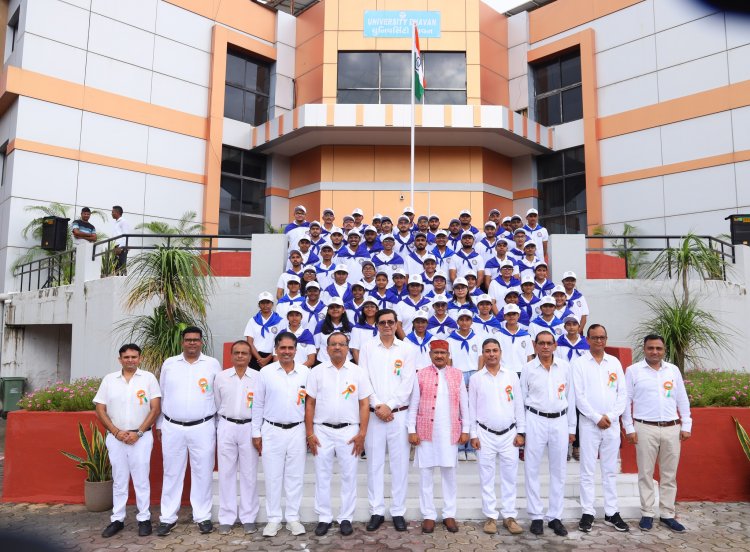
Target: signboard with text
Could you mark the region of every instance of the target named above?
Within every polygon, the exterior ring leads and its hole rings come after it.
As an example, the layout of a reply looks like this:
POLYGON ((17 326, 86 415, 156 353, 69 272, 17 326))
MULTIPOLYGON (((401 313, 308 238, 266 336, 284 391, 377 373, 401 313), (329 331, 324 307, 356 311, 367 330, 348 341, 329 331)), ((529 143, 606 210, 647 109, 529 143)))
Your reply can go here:
POLYGON ((420 38, 439 38, 441 34, 441 13, 437 11, 397 11, 367 10, 364 14, 364 36, 376 38, 411 38, 412 23, 416 22, 420 38))

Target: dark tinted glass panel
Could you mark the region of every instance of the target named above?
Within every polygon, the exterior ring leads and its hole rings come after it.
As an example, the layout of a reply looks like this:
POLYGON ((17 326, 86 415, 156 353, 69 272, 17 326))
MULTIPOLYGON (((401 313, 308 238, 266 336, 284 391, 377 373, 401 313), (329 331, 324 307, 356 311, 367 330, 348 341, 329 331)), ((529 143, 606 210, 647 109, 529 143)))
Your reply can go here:
POLYGON ((268 66, 257 63, 251 61, 247 61, 246 77, 245 82, 245 88, 251 91, 257 91, 265 94, 269 94, 270 84, 270 69, 268 66))
POLYGON ((241 183, 240 179, 223 175, 221 178, 220 205, 220 209, 223 210, 239 211, 241 206, 241 183))
MULTIPOLYGON (((411 88, 410 53, 381 53, 381 88, 411 88)), ((387 102, 383 101, 382 103, 397 103, 395 102, 387 102)))
POLYGON ((347 52, 345 53, 339 53, 338 72, 338 87, 343 89, 354 88, 378 88, 378 53, 368 52, 347 52))
POLYGON ((225 117, 237 120, 243 120, 243 90, 227 85, 225 88, 225 111, 224 113, 225 117))
POLYGON ((344 104, 375 104, 379 103, 378 98, 378 90, 338 90, 337 103, 344 104))
POLYGON ((242 184, 242 199, 241 212, 251 214, 264 214, 265 210, 265 185, 262 183, 257 183, 246 180, 242 184))
POLYGON ((270 77, 271 73, 269 65, 258 65, 257 88, 258 91, 266 95, 270 94, 270 77))
MULTIPOLYGON (((451 88, 466 89, 466 58, 464 53, 425 52, 425 79, 427 88, 451 88)), ((455 102, 442 102, 445 103, 457 103, 455 102)))
POLYGON ((580 55, 576 53, 577 54, 561 59, 561 86, 564 87, 581 82, 581 74, 580 55))
POLYGON ((221 172, 240 175, 241 171, 242 154, 241 150, 234 148, 224 147, 222 151, 222 159, 221 172))
POLYGON ((269 97, 257 94, 253 94, 246 91, 245 96, 246 107, 245 108, 245 115, 246 121, 255 126, 265 123, 268 119, 268 109, 269 97))
POLYGON ((239 216, 239 223, 238 234, 243 235, 262 233, 265 233, 265 220, 263 217, 239 216))
POLYGON ((451 91, 431 90, 426 88, 424 98, 426 104, 466 105, 466 91, 451 91))
POLYGON ((383 90, 381 93, 381 104, 406 104, 410 103, 411 90, 383 90))
POLYGON ((254 93, 246 92, 244 94, 244 110, 243 121, 252 125, 257 125, 256 120, 256 109, 255 102, 256 96, 254 93))
POLYGON ((560 94, 555 94, 544 98, 539 98, 536 103, 536 116, 539 123, 545 126, 549 126, 558 124, 561 122, 560 111, 560 94))
POLYGON ((585 175, 565 177, 565 211, 568 212, 581 211, 586 209, 586 190, 585 175))
POLYGON ((571 174, 585 171, 585 163, 584 148, 582 147, 569 149, 563 152, 565 168, 565 174, 571 174))
POLYGON ((560 68, 558 59, 546 64, 537 66, 534 70, 535 88, 536 94, 541 94, 561 87, 560 68))
POLYGON ((254 155, 249 153, 245 153, 243 167, 243 176, 265 181, 266 173, 266 157, 259 155, 254 155))
POLYGON ((538 186, 540 213, 547 215, 563 214, 564 198, 563 180, 551 180, 553 181, 539 182, 538 186))
POLYGON ((560 216, 544 217, 540 217, 540 224, 548 229, 549 234, 565 234, 567 229, 565 223, 565 217, 561 215, 560 216))
POLYGON ((566 216, 566 223, 567 233, 586 233, 587 229, 587 215, 585 212, 580 214, 570 215, 566 216))
POLYGON ((580 86, 578 86, 571 89, 566 90, 562 92, 562 118, 563 122, 578 120, 582 118, 582 90, 580 86))
POLYGON ((562 156, 558 153, 546 155, 537 157, 537 176, 538 180, 542 180, 550 178, 562 176, 563 172, 562 156))
POLYGON ((239 233, 239 215, 234 214, 220 211, 219 226, 219 234, 236 235, 239 233))
POLYGON ((245 84, 245 71, 246 61, 230 52, 227 56, 227 60, 226 81, 242 86, 245 84))

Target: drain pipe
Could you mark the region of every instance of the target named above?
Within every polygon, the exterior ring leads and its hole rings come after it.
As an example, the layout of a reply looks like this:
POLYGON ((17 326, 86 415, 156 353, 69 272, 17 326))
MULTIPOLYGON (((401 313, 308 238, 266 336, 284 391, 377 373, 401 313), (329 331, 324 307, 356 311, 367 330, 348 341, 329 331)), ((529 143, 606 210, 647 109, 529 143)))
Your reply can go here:
POLYGON ((12 295, 8 293, 0 293, 0 371, 2 367, 2 357, 4 338, 5 316, 6 305, 9 305, 12 301, 12 295))

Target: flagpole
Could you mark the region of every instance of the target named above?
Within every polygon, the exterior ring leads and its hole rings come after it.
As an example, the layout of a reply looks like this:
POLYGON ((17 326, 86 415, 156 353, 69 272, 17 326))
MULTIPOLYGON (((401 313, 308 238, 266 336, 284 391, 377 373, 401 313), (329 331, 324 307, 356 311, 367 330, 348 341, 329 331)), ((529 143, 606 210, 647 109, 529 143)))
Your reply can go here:
POLYGON ((414 198, 415 160, 415 72, 415 35, 416 23, 413 22, 411 36, 411 56, 412 60, 411 79, 411 117, 410 140, 410 205, 412 209, 416 209, 414 198))

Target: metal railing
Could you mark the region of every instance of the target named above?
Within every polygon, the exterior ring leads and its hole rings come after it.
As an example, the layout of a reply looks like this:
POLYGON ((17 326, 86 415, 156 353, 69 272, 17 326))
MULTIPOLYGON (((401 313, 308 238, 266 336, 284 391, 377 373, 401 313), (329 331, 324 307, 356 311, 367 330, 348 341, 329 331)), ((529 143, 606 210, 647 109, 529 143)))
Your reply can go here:
POLYGON ((27 291, 56 287, 72 283, 75 266, 75 249, 71 249, 42 258, 33 260, 15 267, 14 276, 20 278, 19 291, 27 291))
MULTIPOLYGON (((596 240, 617 242, 609 247, 587 247, 586 252, 613 253, 617 256, 624 259, 626 275, 630 273, 629 261, 631 261, 633 254, 642 253, 654 253, 658 254, 677 245, 688 236, 676 235, 645 235, 632 234, 628 235, 586 235, 586 240, 596 240), (655 246, 649 247, 644 247, 635 244, 645 240, 658 241, 665 243, 660 247, 655 246)), ((733 244, 712 236, 702 235, 697 235, 696 238, 706 241, 709 248, 714 251, 722 259, 722 279, 726 281, 726 263, 735 264, 735 248, 733 244)), ((667 273, 668 278, 672 278, 673 273, 670 262, 667 273)))

